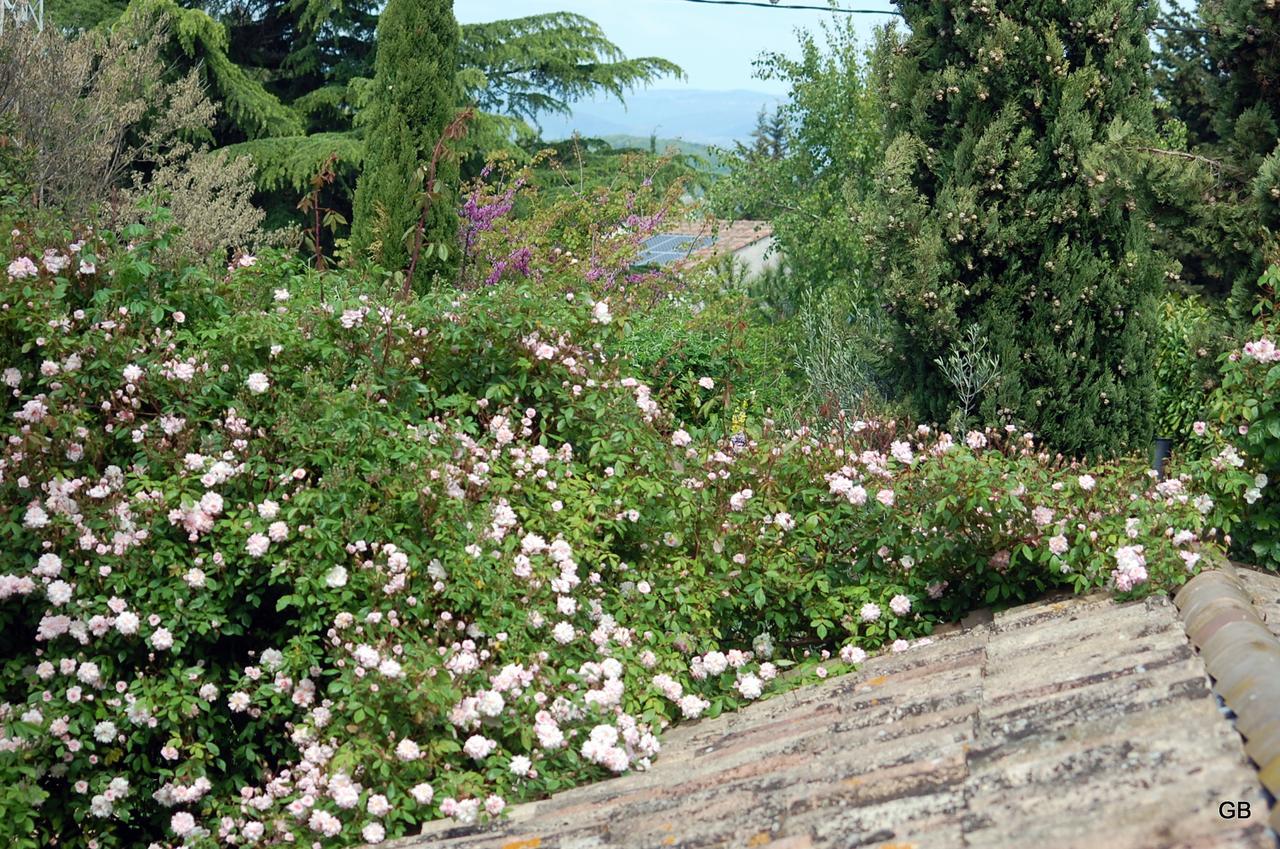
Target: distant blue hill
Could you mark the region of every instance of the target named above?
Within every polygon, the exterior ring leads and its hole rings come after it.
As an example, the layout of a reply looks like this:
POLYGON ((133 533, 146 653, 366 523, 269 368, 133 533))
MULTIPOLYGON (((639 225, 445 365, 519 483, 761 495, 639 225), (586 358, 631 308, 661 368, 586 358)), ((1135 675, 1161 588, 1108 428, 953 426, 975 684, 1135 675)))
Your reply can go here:
POLYGON ((625 105, 614 99, 595 99, 575 104, 573 114, 568 118, 552 116, 543 120, 543 137, 550 140, 567 138, 576 131, 585 136, 635 136, 647 139, 655 130, 661 139, 676 139, 700 144, 731 147, 735 141, 747 141, 755 128, 757 116, 762 106, 771 110, 782 100, 782 96, 750 91, 711 91, 691 89, 644 89, 629 94, 625 105))
MULTIPOLYGON (((703 161, 707 170, 713 173, 727 173, 728 168, 715 153, 711 146, 681 139, 676 139, 659 137, 654 140, 654 151, 659 154, 668 154, 673 147, 679 153, 693 156, 703 161)), ((615 149, 632 148, 646 151, 650 149, 651 138, 633 135, 611 135, 598 136, 615 149)))

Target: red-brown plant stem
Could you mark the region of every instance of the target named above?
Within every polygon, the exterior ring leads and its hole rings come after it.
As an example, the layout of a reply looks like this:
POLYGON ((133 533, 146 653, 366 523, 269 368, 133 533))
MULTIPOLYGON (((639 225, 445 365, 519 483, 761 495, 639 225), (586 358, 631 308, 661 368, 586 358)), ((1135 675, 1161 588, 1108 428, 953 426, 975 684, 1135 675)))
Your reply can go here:
POLYGON ((424 194, 421 212, 416 226, 410 264, 401 293, 402 298, 407 299, 412 291, 412 284, 420 255, 426 222, 431 206, 437 194, 434 188, 439 163, 448 152, 447 142, 460 139, 465 135, 466 125, 475 114, 471 107, 460 112, 446 128, 434 146, 424 179, 424 194))

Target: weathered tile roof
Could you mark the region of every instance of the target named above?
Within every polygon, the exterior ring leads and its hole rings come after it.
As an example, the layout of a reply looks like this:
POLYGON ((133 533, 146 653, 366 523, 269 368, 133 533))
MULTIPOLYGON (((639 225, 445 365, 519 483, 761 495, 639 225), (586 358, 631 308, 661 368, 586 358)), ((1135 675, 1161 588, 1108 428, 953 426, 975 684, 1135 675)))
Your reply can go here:
MULTIPOLYGON (((661 236, 685 236, 689 241, 669 250, 686 255, 670 260, 663 260, 658 264, 694 265, 709 259, 734 253, 772 236, 773 230, 770 222, 759 220, 728 220, 707 218, 699 220, 676 222, 666 227, 661 236), (704 246, 691 249, 700 242, 707 242, 704 246)), ((646 241, 660 240, 660 236, 646 241)))
MULTIPOLYGON (((1233 726, 1211 689, 1204 665, 1188 640, 1178 610, 1164 597, 1122 605, 1096 595, 1037 603, 995 614, 991 619, 906 652, 871 658, 858 672, 760 702, 732 715, 679 726, 665 735, 663 752, 651 770, 593 784, 510 809, 510 819, 491 826, 463 827, 440 821, 395 846, 416 849, 593 849, 597 847, 747 847, 754 849, 810 849, 814 847, 989 847, 995 849, 1277 847, 1267 823, 1269 800, 1233 726), (1248 801, 1252 817, 1224 819, 1221 803, 1248 801)), ((1257 576, 1263 598, 1280 599, 1280 577, 1257 576)), ((1270 715, 1280 718, 1280 699, 1270 715)))
MULTIPOLYGON (((1224 564, 1220 569, 1200 574, 1185 585, 1176 598, 1189 640, 1198 648, 1215 690, 1232 713, 1235 727, 1245 742, 1245 751, 1258 767, 1260 781, 1273 796, 1280 795, 1280 637, 1280 579, 1224 564)), ((1272 827, 1280 829, 1280 807, 1271 816, 1272 827)))
POLYGON ((692 258, 697 259, 734 253, 755 243, 772 236, 772 226, 769 222, 760 220, 708 221, 706 228, 707 234, 716 236, 714 243, 695 252, 692 258))
POLYGON ((1265 623, 1274 635, 1280 638, 1280 580, 1274 575, 1260 572, 1246 568, 1238 568, 1231 573, 1252 595, 1255 607, 1262 615, 1265 623))

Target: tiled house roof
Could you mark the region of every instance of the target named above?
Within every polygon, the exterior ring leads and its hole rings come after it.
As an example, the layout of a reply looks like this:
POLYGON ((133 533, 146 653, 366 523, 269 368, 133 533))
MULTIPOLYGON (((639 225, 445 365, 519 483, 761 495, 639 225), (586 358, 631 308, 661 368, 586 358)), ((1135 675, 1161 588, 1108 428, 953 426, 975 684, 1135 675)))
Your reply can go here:
POLYGON ((663 232, 646 238, 638 264, 673 265, 688 265, 719 256, 734 254, 772 236, 772 227, 767 221, 749 220, 734 221, 711 219, 697 221, 685 221, 669 225, 663 232))
MULTIPOLYGON (((751 849, 811 849, 815 847, 985 847, 989 849, 1274 847, 1280 816, 1269 811, 1267 764, 1250 762, 1230 713, 1215 696, 1205 671, 1234 653, 1203 630, 1211 623, 1251 623, 1235 637, 1248 641, 1280 628, 1280 577, 1251 573, 1228 581, 1207 575, 1188 584, 1174 604, 1162 597, 1121 605, 1099 595, 1042 602, 987 616, 926 646, 869 659, 858 672, 763 701, 731 715, 679 726, 664 736, 662 753, 651 770, 586 786, 510 809, 510 818, 491 826, 461 827, 446 821, 429 824, 423 835, 394 844, 405 849, 589 849, 597 847, 747 847, 751 849), (1223 802, 1248 802, 1252 817, 1224 818, 1223 802), (1193 638, 1205 636, 1203 661, 1183 628, 1185 615, 1193 638)), ((1280 703, 1252 700, 1249 732, 1255 740, 1280 726, 1280 703)))
MULTIPOLYGON (((1234 715, 1235 728, 1244 739, 1244 750, 1258 767, 1260 781, 1273 796, 1280 796, 1280 579, 1247 570, 1233 568, 1229 564, 1216 571, 1203 573, 1190 581, 1175 597, 1189 638, 1198 649, 1215 690, 1234 715)), ((1280 807, 1271 816, 1272 826, 1280 830, 1280 807)))
POLYGON ((735 253, 755 243, 772 236, 772 226, 768 221, 752 220, 740 220, 736 221, 719 220, 707 222, 707 235, 715 235, 714 243, 695 252, 694 259, 735 253))

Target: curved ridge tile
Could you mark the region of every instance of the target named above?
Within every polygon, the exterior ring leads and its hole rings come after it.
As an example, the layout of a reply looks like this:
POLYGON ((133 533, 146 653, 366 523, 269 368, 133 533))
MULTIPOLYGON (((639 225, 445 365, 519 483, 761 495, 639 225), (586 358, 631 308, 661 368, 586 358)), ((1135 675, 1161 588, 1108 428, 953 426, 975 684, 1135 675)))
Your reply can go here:
MULTIPOLYGON (((1280 596, 1280 578, 1251 572, 1247 579, 1230 563, 1222 559, 1214 570, 1206 571, 1188 581, 1174 598, 1189 640, 1199 651, 1215 690, 1235 715, 1235 725, 1245 742, 1245 751, 1258 767, 1261 783, 1275 797, 1280 796, 1280 640, 1255 604, 1254 591, 1265 586, 1280 596)), ((1280 831, 1280 805, 1274 805, 1269 818, 1272 828, 1280 831)))

